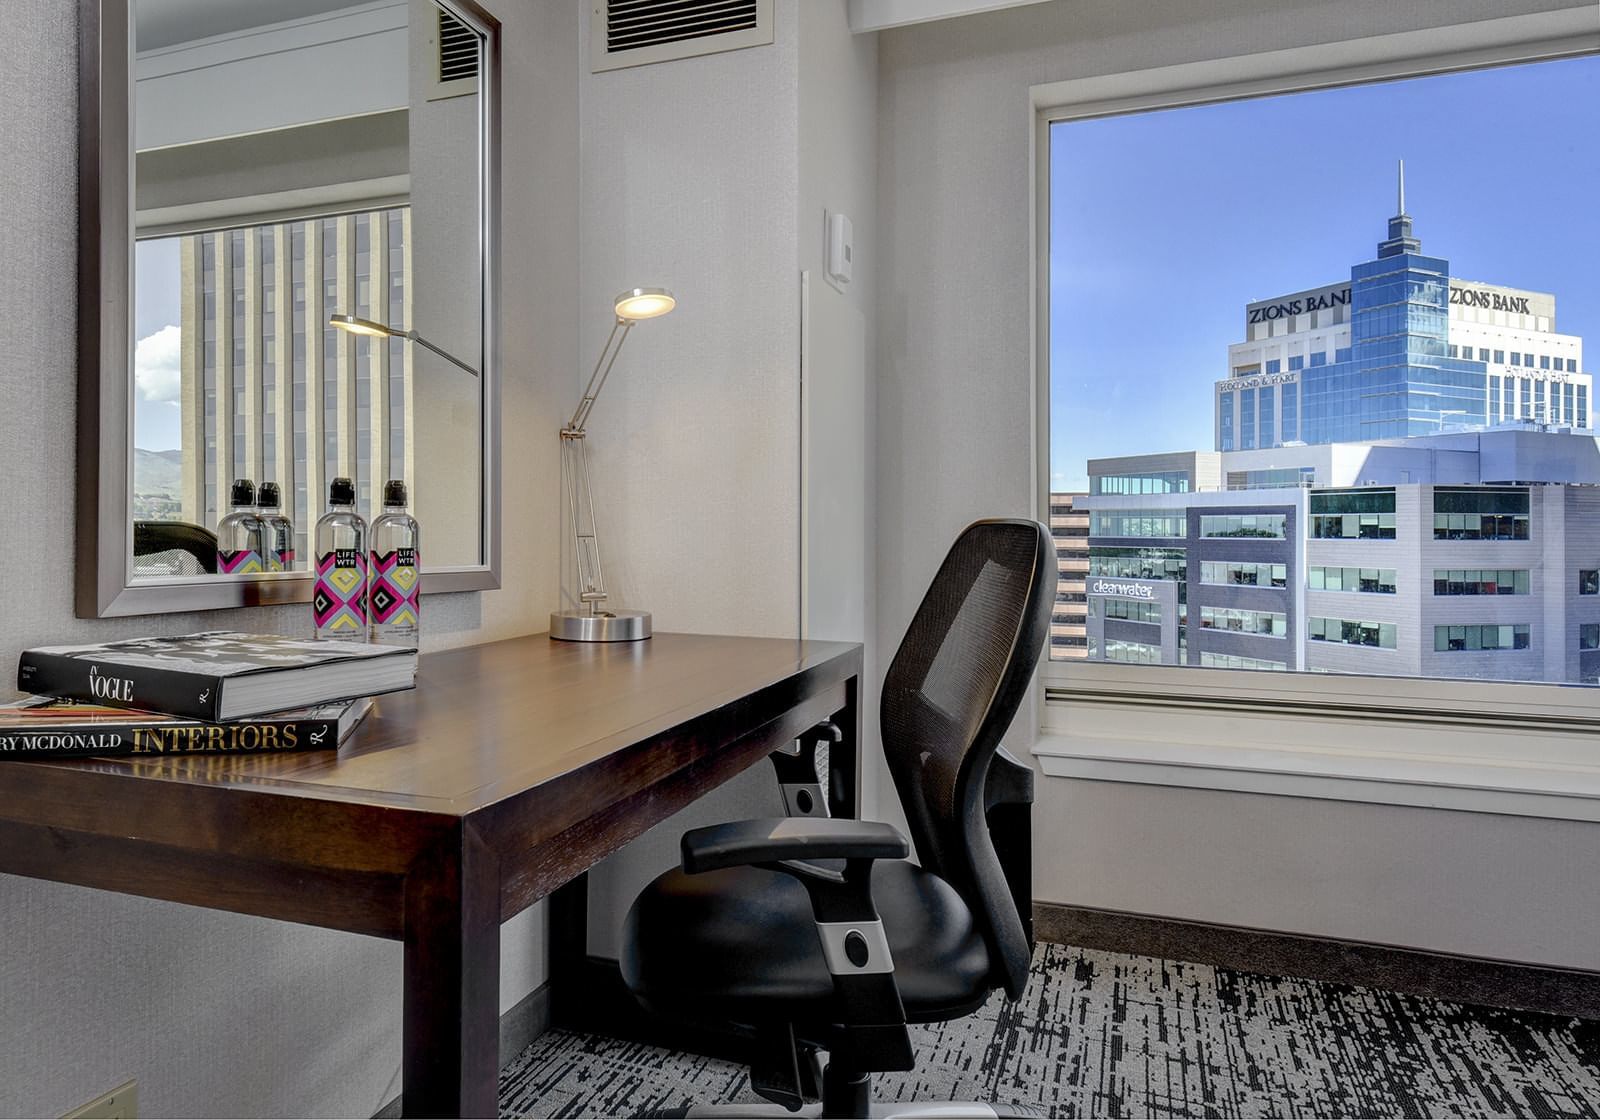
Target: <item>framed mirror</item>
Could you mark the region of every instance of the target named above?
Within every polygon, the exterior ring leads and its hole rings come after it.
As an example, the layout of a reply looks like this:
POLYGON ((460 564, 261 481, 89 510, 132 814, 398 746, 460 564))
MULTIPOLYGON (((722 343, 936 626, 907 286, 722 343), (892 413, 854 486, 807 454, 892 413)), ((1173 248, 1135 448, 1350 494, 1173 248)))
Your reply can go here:
POLYGON ((335 478, 352 480, 356 511, 369 522, 382 511, 386 482, 401 481, 420 528, 424 593, 497 588, 500 568, 496 280, 498 233, 498 22, 474 0, 81 0, 79 212, 78 615, 92 617, 309 601, 318 521, 335 478), (257 549, 231 539, 242 522, 262 527, 257 549))

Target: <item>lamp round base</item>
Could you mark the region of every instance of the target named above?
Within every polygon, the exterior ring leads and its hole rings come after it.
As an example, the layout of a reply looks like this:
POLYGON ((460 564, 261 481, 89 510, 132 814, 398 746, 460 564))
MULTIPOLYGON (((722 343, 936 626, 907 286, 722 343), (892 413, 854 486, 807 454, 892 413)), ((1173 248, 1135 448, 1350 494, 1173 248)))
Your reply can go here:
POLYGON ((622 642, 649 639, 652 633, 652 621, 650 612, 629 610, 617 610, 598 614, 575 611, 553 612, 550 616, 550 639, 566 641, 599 642, 622 642))

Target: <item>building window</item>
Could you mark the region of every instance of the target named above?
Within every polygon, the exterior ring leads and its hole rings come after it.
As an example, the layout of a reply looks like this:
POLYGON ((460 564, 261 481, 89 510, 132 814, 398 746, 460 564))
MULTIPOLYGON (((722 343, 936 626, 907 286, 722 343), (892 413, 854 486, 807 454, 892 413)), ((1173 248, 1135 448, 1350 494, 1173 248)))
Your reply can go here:
POLYGON ((1091 475, 1089 492, 1094 495, 1151 494, 1181 493, 1190 491, 1190 480, 1189 471, 1154 471, 1135 474, 1091 475))
POLYGON ((1240 515, 1201 515, 1200 520, 1200 536, 1210 538, 1226 537, 1233 538, 1268 538, 1281 539, 1285 538, 1286 514, 1244 514, 1240 515))
POLYGON ((1294 355, 1288 358, 1288 370, 1294 371, 1303 369, 1305 362, 1304 356, 1294 355))
POLYGON ((1088 643, 1089 659, 1127 663, 1157 665, 1162 663, 1161 648, 1157 645, 1124 640, 1104 640, 1098 643, 1092 639, 1088 643))
POLYGON ((1396 536, 1395 491, 1391 488, 1336 491, 1314 491, 1310 497, 1311 537, 1319 539, 1393 540, 1396 536))
POLYGON ((1266 448, 1276 446, 1275 423, 1275 388, 1268 386, 1260 388, 1259 407, 1260 411, 1259 430, 1259 446, 1266 448))
POLYGON ((1513 351, 1510 356, 1510 363, 1514 366, 1520 366, 1523 364, 1522 359, 1522 353, 1513 351))
POLYGON ((1239 448, 1244 449, 1252 449, 1256 447, 1255 437, 1256 425, 1256 389, 1243 389, 1240 394, 1240 433, 1239 448))
POLYGON ((1396 594, 1396 569, 1312 566, 1308 568, 1308 589, 1320 591, 1337 591, 1388 594, 1396 594))
POLYGON ((1286 564, 1254 563, 1234 561, 1201 561, 1201 583, 1218 585, 1285 588, 1287 584, 1287 568, 1286 564))
MULTIPOLYGON (((1228 471, 1226 477, 1227 490, 1247 490, 1309 487, 1314 483, 1315 467, 1299 467, 1295 468, 1240 471, 1228 471)), ((1285 408, 1289 404, 1286 397, 1285 408)))
POLYGON ((1162 620, 1161 604, 1151 601, 1099 596, 1090 598, 1089 607, 1090 615, 1111 619, 1144 623, 1159 624, 1162 620))
POLYGON ((1586 596, 1600 594, 1600 569, 1587 569, 1578 571, 1578 594, 1586 596))
POLYGON ((1219 397, 1218 405, 1219 423, 1218 446, 1221 451, 1230 451, 1235 449, 1234 420, 1234 394, 1230 392, 1222 392, 1219 397))
POLYGON ((1271 359, 1266 362, 1265 372, 1269 375, 1281 373, 1281 361, 1278 359, 1271 359))
POLYGON ((1149 537, 1182 538, 1186 536, 1186 516, 1182 513, 1159 513, 1136 511, 1092 510, 1090 534, 1094 537, 1149 537))
POLYGON ((1434 517, 1434 540, 1528 540, 1530 532, 1529 495, 1527 489, 1499 489, 1484 487, 1436 488, 1433 493, 1434 517))
POLYGON ((1493 360, 1495 363, 1504 364, 1505 356, 1503 350, 1497 349, 1493 351, 1493 360))
POLYGON ((1486 348, 1479 348, 1477 352, 1477 360, 1481 362, 1488 362, 1490 359, 1490 351, 1486 348))
POLYGON ((1600 623, 1586 623, 1580 625, 1580 633, 1579 646, 1580 650, 1589 650, 1600 649, 1600 623))
POLYGON ((1540 355, 1540 368, 1546 370, 1550 369, 1550 357, 1547 355, 1540 355))
POLYGON ((1284 613, 1206 606, 1200 607, 1200 624, 1203 629, 1214 629, 1260 636, 1280 638, 1287 636, 1287 617, 1284 613))
POLYGON ((1389 649, 1396 648, 1397 626, 1391 623, 1373 622, 1319 616, 1309 618, 1307 630, 1308 640, 1339 644, 1389 649))
POLYGON ((1530 648, 1530 629, 1527 624, 1437 625, 1434 630, 1434 650, 1438 652, 1521 650, 1530 648))
POLYGON ((1313 351, 1310 355, 1310 365, 1312 368, 1327 365, 1327 354, 1323 351, 1313 351))
POLYGON ((1530 595, 1530 570, 1524 569, 1435 569, 1433 575, 1435 596, 1520 595, 1530 595))
POLYGON ((1577 373, 1577 360, 1568 358, 1566 361, 1566 372, 1573 373, 1577 373))
POLYGON ((1285 671, 1287 667, 1286 662, 1218 653, 1210 651, 1200 651, 1200 666, 1211 668, 1240 669, 1267 671, 1285 671))

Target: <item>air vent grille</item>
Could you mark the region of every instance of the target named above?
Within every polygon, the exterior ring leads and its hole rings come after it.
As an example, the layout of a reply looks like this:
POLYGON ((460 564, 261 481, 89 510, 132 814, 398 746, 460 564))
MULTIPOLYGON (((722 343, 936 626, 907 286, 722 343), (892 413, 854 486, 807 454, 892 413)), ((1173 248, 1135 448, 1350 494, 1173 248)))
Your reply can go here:
POLYGON ((476 32, 447 11, 440 9, 438 13, 438 82, 471 80, 478 77, 480 41, 476 32))
POLYGON ((591 30, 593 70, 599 71, 772 43, 772 0, 596 0, 591 30))

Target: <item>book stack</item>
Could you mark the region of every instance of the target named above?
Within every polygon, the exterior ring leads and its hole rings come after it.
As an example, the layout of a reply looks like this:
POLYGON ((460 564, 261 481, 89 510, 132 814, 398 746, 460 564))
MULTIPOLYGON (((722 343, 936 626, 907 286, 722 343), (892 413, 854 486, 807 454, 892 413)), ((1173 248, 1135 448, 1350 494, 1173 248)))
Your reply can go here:
POLYGON ((372 696, 414 688, 418 652, 401 647, 218 631, 190 635, 27 650, 20 659, 17 688, 34 696, 0 708, 0 760, 142 755, 278 753, 338 748, 372 707, 372 696))

